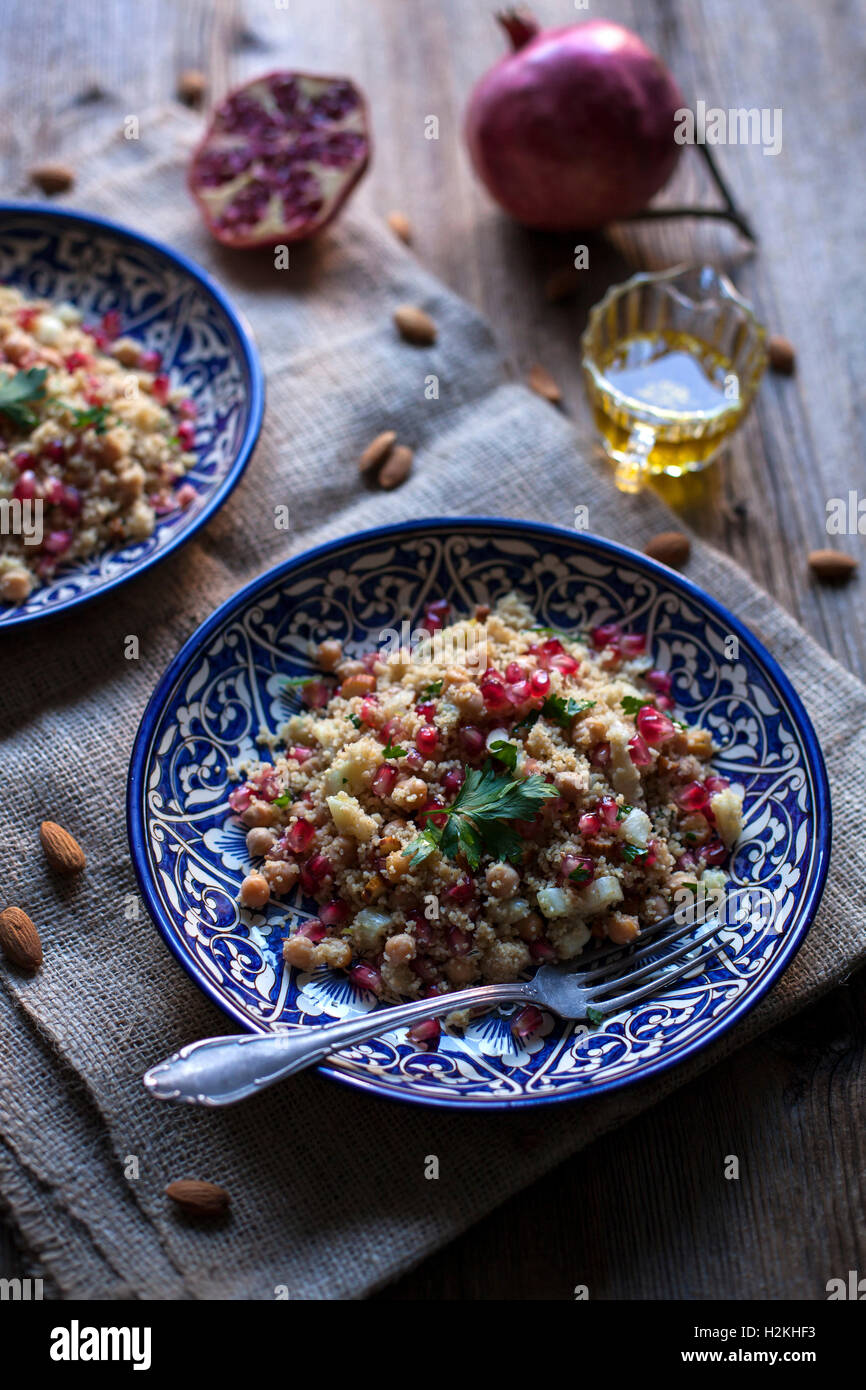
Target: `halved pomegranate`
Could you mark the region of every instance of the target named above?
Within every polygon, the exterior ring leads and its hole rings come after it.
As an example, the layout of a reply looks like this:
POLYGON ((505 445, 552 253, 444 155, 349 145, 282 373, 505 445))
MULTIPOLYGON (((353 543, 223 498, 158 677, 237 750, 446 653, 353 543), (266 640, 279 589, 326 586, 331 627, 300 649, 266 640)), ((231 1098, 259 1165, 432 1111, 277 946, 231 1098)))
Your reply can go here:
POLYGON ((277 71, 259 77, 231 92, 214 110, 209 127, 193 155, 188 174, 188 184, 214 237, 232 247, 268 246, 305 240, 332 220, 365 171, 370 157, 370 137, 365 100, 352 82, 345 78, 277 71))

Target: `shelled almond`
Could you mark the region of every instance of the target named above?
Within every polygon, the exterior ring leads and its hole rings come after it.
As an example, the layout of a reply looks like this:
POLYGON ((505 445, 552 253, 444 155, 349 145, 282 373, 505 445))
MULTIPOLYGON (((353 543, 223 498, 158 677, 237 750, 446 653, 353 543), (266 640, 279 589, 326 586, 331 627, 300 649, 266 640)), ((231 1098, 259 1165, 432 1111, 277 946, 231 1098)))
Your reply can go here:
POLYGON ((5 957, 14 965, 24 969, 35 971, 43 964, 43 954, 41 941, 35 924, 23 909, 10 905, 0 915, 0 949, 5 957))
POLYGON ((46 859, 51 867, 61 875, 68 876, 82 871, 86 864, 86 859, 83 851, 71 833, 55 822, 45 820, 40 827, 40 838, 46 859))
POLYGON ((166 1195, 190 1216, 211 1218, 221 1216, 228 1210, 230 1203, 229 1193, 219 1185, 202 1180, 182 1179, 170 1183, 165 1189, 166 1195))

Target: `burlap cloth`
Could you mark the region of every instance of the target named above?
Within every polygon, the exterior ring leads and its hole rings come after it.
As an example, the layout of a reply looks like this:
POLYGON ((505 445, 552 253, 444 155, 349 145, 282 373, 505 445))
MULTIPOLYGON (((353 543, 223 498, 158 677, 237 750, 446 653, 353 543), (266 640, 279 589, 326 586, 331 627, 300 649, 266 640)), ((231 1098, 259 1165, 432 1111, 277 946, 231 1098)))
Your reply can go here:
POLYGON ((0 809, 2 898, 28 908, 43 933, 46 965, 33 980, 3 969, 0 996, 0 1186, 30 1263, 65 1297, 273 1298, 279 1285, 293 1298, 358 1297, 397 1275, 554 1165, 846 977, 866 956, 866 842, 860 828, 866 745, 866 691, 725 557, 696 543, 688 574, 760 632, 806 701, 829 763, 838 836, 835 868, 817 922, 784 979, 732 1032, 689 1064, 596 1102, 489 1116, 422 1109, 357 1093, 310 1073, 239 1107, 210 1113, 156 1103, 141 1088, 142 1071, 187 1040, 232 1030, 171 957, 143 907, 132 922, 123 913, 135 889, 125 836, 124 791, 130 745, 148 695, 177 647, 219 603, 253 575, 316 542, 389 520, 461 512, 496 513, 568 523, 574 504, 588 505, 591 530, 635 545, 672 522, 660 501, 620 497, 568 420, 504 376, 486 325, 387 234, 351 209, 319 246, 293 250, 290 271, 274 271, 270 258, 224 255, 201 231, 183 186, 181 159, 193 126, 175 114, 143 124, 140 142, 115 141, 95 160, 77 162, 97 175, 80 181, 72 203, 153 233, 211 268, 246 313, 257 337, 269 384, 265 431, 243 482, 199 538, 149 574, 78 613, 2 639, 0 709, 4 739, 0 809), (364 444, 387 423, 416 448, 416 471, 395 495, 371 494, 359 485, 355 461, 364 444), (231 1189, 234 1210, 228 1224, 202 1232, 180 1222, 162 1193, 165 1182, 183 1175, 215 1179, 231 1189), (90 863, 82 880, 60 887, 44 867, 35 831, 46 816, 68 825, 87 848, 90 863), (402 300, 422 304, 440 325, 436 349, 417 352, 396 339, 389 311, 402 300), (291 505, 292 532, 274 530, 273 506, 291 505), (439 400, 424 400, 424 374, 440 376, 439 400), (123 638, 139 635, 141 660, 125 660, 123 638), (424 1179, 425 1156, 439 1157, 439 1181, 424 1179))

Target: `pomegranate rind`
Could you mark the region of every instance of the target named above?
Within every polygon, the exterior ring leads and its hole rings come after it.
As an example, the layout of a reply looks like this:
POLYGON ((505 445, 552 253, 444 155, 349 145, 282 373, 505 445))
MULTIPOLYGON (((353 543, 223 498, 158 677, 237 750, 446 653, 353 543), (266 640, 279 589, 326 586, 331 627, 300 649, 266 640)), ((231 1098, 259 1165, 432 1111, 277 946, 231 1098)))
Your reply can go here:
POLYGON ((363 94, 349 78, 273 70, 233 89, 213 110, 206 132, 192 154, 187 173, 187 185, 212 235, 224 245, 240 248, 286 244, 305 240, 325 228, 339 212, 370 164, 371 145, 368 110, 363 94))

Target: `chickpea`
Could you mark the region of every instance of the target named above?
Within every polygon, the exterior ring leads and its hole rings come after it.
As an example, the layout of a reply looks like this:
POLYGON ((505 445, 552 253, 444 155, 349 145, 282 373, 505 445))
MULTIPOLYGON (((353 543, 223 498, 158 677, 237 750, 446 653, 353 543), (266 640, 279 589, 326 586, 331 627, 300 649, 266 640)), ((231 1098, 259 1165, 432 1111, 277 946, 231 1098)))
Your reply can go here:
POLYGON ((351 866, 355 862, 357 855, 357 843, 347 836, 338 836, 330 844, 327 855, 334 869, 337 870, 351 866))
POLYGON ((609 916, 607 924, 607 935, 612 942, 619 945, 627 945, 636 939, 640 930, 638 921, 635 917, 619 912, 612 912, 609 916))
POLYGON ((244 878, 240 891, 240 900, 243 905, 257 910, 263 908, 268 902, 270 895, 270 885, 262 873, 254 872, 244 878))
POLYGON ((544 933, 545 927, 540 914, 531 912, 517 923, 517 930, 520 937, 525 941, 531 941, 539 939, 544 933))
POLYGON ((315 967, 316 948, 311 940, 304 935, 296 934, 286 940, 283 947, 284 960, 290 965, 300 970, 311 970, 315 967))
POLYGON ((474 684, 466 683, 449 692, 450 698, 460 711, 462 718, 470 720, 480 718, 485 714, 486 708, 483 697, 479 689, 474 684))
POLYGON ((277 818, 277 810, 272 804, 259 800, 253 800, 241 816, 242 821, 249 827, 265 827, 274 824, 277 818))
POLYGON ((352 959, 352 949, 348 942, 339 940, 335 938, 328 938, 314 947, 314 964, 336 969, 348 969, 352 959))
POLYGON ((341 661, 336 668, 336 673, 342 680, 352 675, 361 674, 365 673, 366 669, 363 663, 359 660, 347 658, 341 661))
POLYGON ((416 943, 413 937, 407 933, 400 933, 391 937, 385 942, 384 951, 387 961, 393 965, 403 965, 416 956, 416 943))
POLYGON ((269 884, 272 892, 278 896, 282 896, 289 892, 296 882, 300 874, 300 868, 296 863, 278 860, 267 860, 264 865, 262 872, 269 884))
POLYGON ((325 671, 333 671, 342 658, 342 643, 336 639, 327 639, 318 644, 316 651, 316 660, 321 669, 325 671))
POLYGON ((701 814, 694 814, 684 817, 679 824, 679 834, 688 846, 699 846, 705 844, 710 838, 711 834, 710 827, 706 819, 701 814))
POLYGON ((10 603, 21 603, 29 596, 31 585, 30 578, 26 571, 9 570, 0 579, 0 600, 10 603))
POLYGON ((392 791, 391 798, 397 805, 408 810, 419 808, 426 803, 429 792, 428 784, 420 778, 414 777, 407 777, 400 780, 392 791))
POLYGON ((588 788, 588 779, 576 771, 564 771, 557 774, 554 779, 554 784, 557 790, 564 799, 571 803, 578 803, 588 788))
POLYGON ((256 826, 247 833, 246 842, 248 851, 252 857, 265 856, 275 843, 275 838, 272 832, 263 826, 256 826))
POLYGON ((410 868, 410 860, 408 856, 398 849, 388 854, 385 865, 385 871, 390 882, 395 882, 407 874, 410 868))
POLYGON ((486 885, 493 896, 498 899, 506 899, 514 897, 520 884, 520 874, 508 863, 497 863, 488 867, 485 876, 486 885))
POLYGON ((457 988, 468 985, 475 977, 477 973, 477 965, 465 957, 459 957, 451 960, 446 964, 445 971, 450 983, 457 988))

